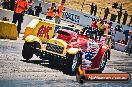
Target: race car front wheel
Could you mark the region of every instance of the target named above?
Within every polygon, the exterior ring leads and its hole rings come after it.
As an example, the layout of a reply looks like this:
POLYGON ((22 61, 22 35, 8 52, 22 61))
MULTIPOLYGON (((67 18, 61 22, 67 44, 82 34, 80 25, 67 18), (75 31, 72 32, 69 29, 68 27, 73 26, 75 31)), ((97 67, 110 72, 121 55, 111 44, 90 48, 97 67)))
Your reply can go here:
POLYGON ((23 46, 22 54, 23 58, 27 60, 31 59, 33 55, 33 51, 30 45, 26 42, 25 42, 23 46))
POLYGON ((66 68, 68 69, 66 69, 69 74, 75 74, 75 73, 77 69, 78 66, 79 68, 79 64, 80 65, 82 60, 81 55, 82 54, 78 52, 77 54, 71 55, 71 53, 68 57, 66 68))
POLYGON ((98 71, 96 72, 101 73, 102 73, 103 69, 104 70, 107 60, 109 54, 108 53, 110 52, 105 52, 105 53, 102 58, 100 63, 100 67, 98 71))

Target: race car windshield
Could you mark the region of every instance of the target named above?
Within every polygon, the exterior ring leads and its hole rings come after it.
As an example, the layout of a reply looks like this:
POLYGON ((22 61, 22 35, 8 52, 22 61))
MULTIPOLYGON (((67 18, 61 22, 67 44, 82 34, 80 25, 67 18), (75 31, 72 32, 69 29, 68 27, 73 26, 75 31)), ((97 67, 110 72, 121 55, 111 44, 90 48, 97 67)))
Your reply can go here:
POLYGON ((62 31, 57 31, 58 34, 61 34, 66 36, 70 36, 70 34, 66 32, 62 31))

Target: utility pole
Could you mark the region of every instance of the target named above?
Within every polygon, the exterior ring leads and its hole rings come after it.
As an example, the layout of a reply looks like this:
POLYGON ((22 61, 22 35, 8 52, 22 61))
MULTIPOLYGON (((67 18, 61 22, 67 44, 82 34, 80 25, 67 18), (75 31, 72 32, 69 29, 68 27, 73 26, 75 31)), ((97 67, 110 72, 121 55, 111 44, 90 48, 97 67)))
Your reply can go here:
POLYGON ((85 1, 86 0, 83 0, 82 9, 81 7, 81 12, 82 12, 85 1))

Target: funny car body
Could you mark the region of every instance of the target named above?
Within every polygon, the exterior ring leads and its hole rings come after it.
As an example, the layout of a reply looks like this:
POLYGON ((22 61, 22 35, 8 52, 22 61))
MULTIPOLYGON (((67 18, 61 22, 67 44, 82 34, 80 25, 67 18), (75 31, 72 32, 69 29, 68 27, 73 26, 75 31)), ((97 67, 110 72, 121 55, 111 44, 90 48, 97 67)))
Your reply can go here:
POLYGON ((104 70, 107 60, 111 59, 110 58, 110 48, 108 44, 108 38, 104 37, 102 37, 102 39, 100 41, 91 39, 83 35, 81 35, 73 31, 68 30, 64 29, 59 29, 53 38, 48 41, 49 42, 43 43, 41 41, 38 37, 31 35, 30 35, 26 37, 25 42, 23 46, 22 55, 24 59, 29 60, 32 58, 33 54, 34 54, 43 60, 49 60, 49 64, 55 63, 53 64, 59 64, 65 68, 66 68, 67 72, 72 73, 76 72, 77 71, 84 71, 85 73, 93 71, 91 72, 96 73, 100 73, 104 70))

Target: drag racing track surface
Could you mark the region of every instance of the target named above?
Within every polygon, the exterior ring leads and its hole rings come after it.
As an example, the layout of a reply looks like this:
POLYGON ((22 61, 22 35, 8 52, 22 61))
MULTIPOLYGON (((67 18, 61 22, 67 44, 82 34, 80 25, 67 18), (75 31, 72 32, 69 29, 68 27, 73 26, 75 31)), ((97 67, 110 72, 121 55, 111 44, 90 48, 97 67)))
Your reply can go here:
MULTIPOLYGON (((76 82, 76 78, 75 76, 71 76, 65 73, 65 71, 62 67, 55 65, 50 65, 46 62, 48 61, 42 61, 34 55, 32 59, 30 61, 26 61, 22 58, 22 54, 21 54, 24 41, 20 40, 23 38, 17 38, 19 39, 15 41, 11 40, 8 40, 0 39, 0 87, 120 87, 132 87, 132 81, 128 83, 109 83, 89 82, 82 84, 78 84, 80 83, 76 82)), ((105 73, 130 73, 132 76, 132 55, 130 56, 129 56, 125 53, 114 50, 112 50, 111 56, 111 60, 108 61, 104 71, 102 72, 105 73)))

